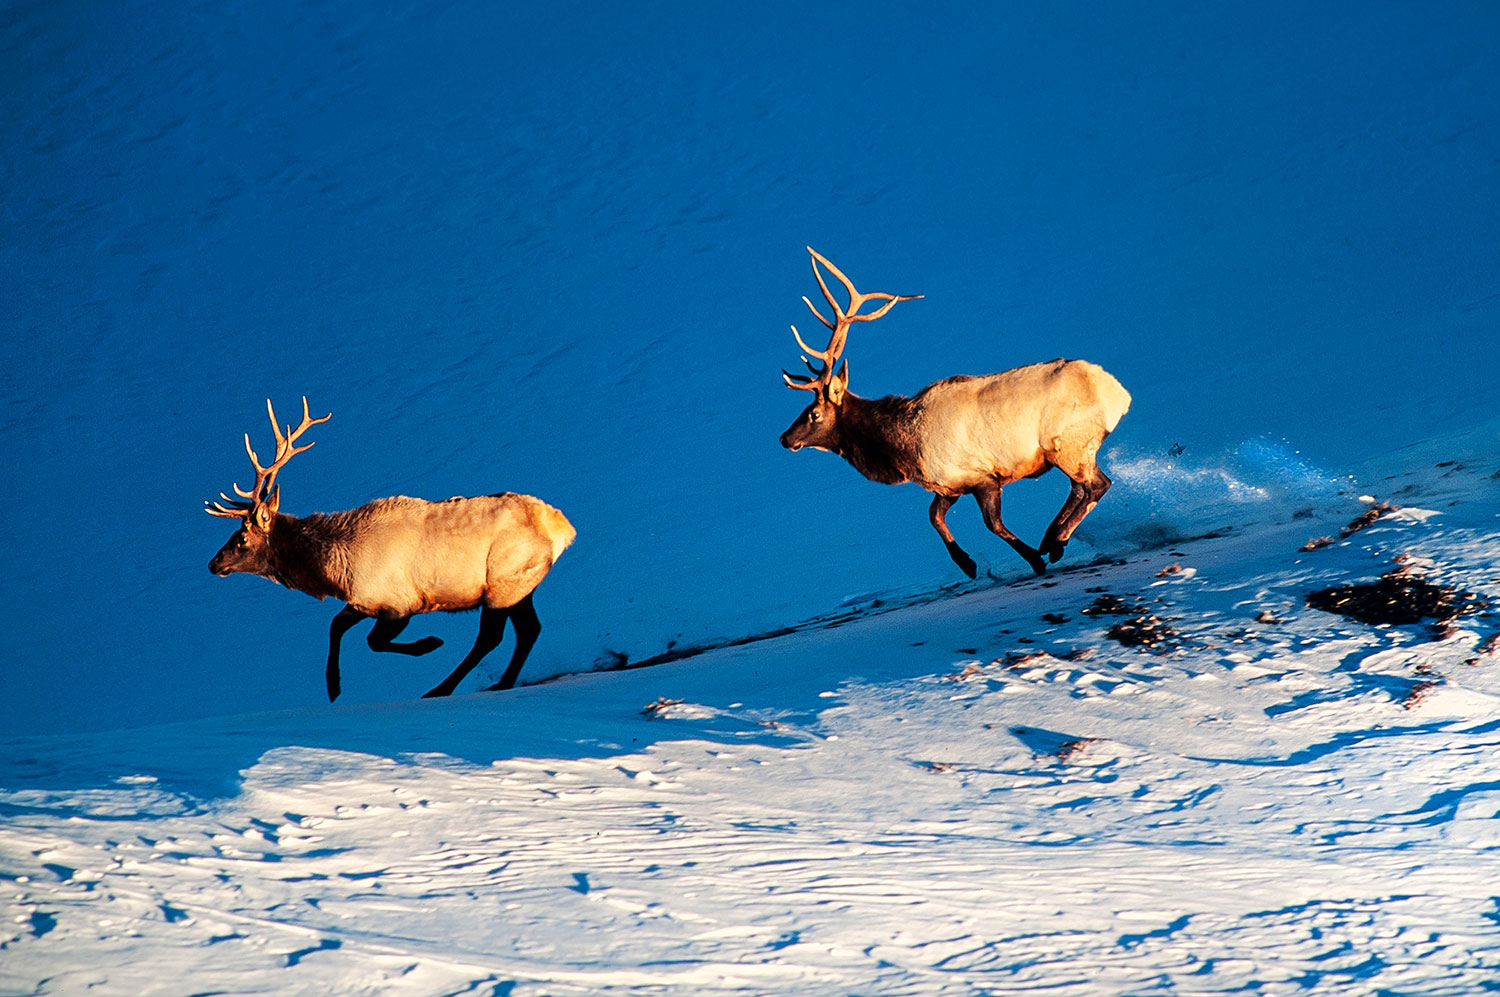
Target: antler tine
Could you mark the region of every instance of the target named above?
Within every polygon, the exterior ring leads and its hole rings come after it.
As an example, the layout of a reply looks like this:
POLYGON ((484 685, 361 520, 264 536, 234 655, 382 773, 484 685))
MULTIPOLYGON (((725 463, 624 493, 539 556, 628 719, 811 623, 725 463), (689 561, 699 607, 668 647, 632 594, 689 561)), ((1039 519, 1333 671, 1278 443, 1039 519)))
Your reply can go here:
POLYGON ((234 483, 233 490, 245 502, 235 501, 221 491, 220 496, 228 506, 215 502, 207 502, 205 511, 218 516, 244 518, 255 505, 269 498, 279 471, 292 457, 311 448, 314 443, 296 447, 296 440, 311 427, 328 421, 333 413, 318 419, 311 418, 306 397, 304 395, 302 421, 294 430, 289 424, 284 434, 276 417, 271 400, 267 398, 267 409, 276 442, 276 455, 269 465, 262 465, 247 432, 244 436, 244 446, 255 472, 255 483, 247 490, 234 483))
POLYGON ((205 501, 205 512, 210 515, 225 518, 235 518, 244 519, 249 509, 249 505, 243 507, 231 500, 231 506, 227 507, 217 502, 205 501))
POLYGON ((244 436, 245 449, 255 471, 255 482, 249 491, 241 489, 235 481, 233 489, 237 494, 253 503, 260 500, 263 492, 262 487, 274 470, 275 465, 274 460, 271 467, 264 467, 260 464, 258 456, 253 448, 248 432, 244 436))
POLYGON ((294 444, 310 427, 329 421, 332 413, 318 419, 311 419, 306 396, 302 400, 303 414, 300 424, 294 429, 288 424, 284 435, 276 418, 270 399, 267 400, 267 406, 277 444, 276 456, 271 465, 262 470, 256 460, 258 475, 263 473, 263 480, 257 481, 257 491, 268 494, 280 469, 296 454, 304 452, 314 446, 316 441, 299 447, 294 444))
POLYGON ((311 427, 328 421, 331 417, 331 413, 315 420, 310 417, 307 399, 304 395, 302 401, 303 413, 301 421, 295 431, 288 423, 285 435, 281 432, 270 398, 266 399, 268 411, 277 443, 277 455, 272 467, 285 463, 291 456, 309 449, 313 443, 300 447, 293 446, 297 439, 311 427))
MULTIPOLYGON (((838 326, 829 325, 835 331, 826 353, 836 360, 841 354, 847 338, 848 326, 854 322, 867 322, 884 316, 898 301, 921 299, 922 295, 898 296, 883 292, 860 293, 841 270, 825 257, 808 246, 808 251, 814 260, 813 269, 824 294, 839 316, 838 326), (840 282, 851 296, 848 310, 840 309, 823 279, 818 266, 819 262, 826 267, 840 282), (866 302, 875 300, 886 301, 884 305, 869 314, 859 314, 859 310, 866 302)), ((818 314, 814 307, 814 314, 818 314)))
POLYGON ((835 328, 835 324, 823 316, 806 295, 801 298, 811 311, 825 326, 831 330, 835 328))
POLYGON ((815 390, 830 383, 845 346, 850 325, 855 321, 866 322, 883 317, 897 302, 919 299, 921 295, 898 296, 882 292, 860 293, 846 275, 828 259, 809 246, 813 270, 821 291, 837 317, 837 322, 830 322, 805 295, 803 300, 813 314, 832 332, 828 345, 822 351, 813 349, 804 342, 795 326, 791 328, 799 346, 808 354, 821 360, 824 365, 820 371, 804 356, 804 360, 814 375, 812 380, 782 372, 789 387, 807 390, 815 390), (847 310, 841 306, 825 281, 820 264, 833 274, 848 292, 850 300, 847 310), (866 314, 859 314, 859 310, 866 301, 881 301, 886 302, 874 311, 866 314))
POLYGON ((849 309, 850 315, 857 310, 860 296, 850 280, 836 266, 808 245, 807 249, 813 259, 813 269, 818 283, 825 297, 841 321, 848 317, 827 286, 817 264, 821 263, 828 268, 843 285, 850 295, 851 301, 849 309))
MULTIPOLYGON (((827 352, 814 349, 806 344, 802 339, 795 325, 791 325, 791 329, 798 344, 803 351, 824 361, 825 365, 830 361, 827 352)), ((815 374, 819 372, 814 371, 815 374)))
POLYGON ((872 292, 862 297, 862 301, 882 299, 888 302, 873 312, 864 314, 850 314, 847 318, 848 322, 863 321, 871 321, 884 316, 897 302, 921 299, 923 295, 898 296, 877 292, 872 292))

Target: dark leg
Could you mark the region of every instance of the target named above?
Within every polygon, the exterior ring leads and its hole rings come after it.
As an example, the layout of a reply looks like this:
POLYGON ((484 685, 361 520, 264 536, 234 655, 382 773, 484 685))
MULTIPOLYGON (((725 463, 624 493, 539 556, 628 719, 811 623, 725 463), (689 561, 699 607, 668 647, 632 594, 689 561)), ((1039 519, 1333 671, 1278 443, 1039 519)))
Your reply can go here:
POLYGON ((1080 505, 1086 500, 1087 492, 1085 485, 1075 480, 1071 484, 1070 494, 1054 519, 1047 529, 1038 550, 1039 554, 1048 557, 1053 564, 1062 557, 1066 541, 1059 539, 1058 534, 1063 525, 1080 505))
POLYGON ((513 688, 523 665, 541 632, 541 625, 534 608, 532 595, 528 595, 509 610, 510 618, 514 626, 517 642, 512 658, 500 681, 489 687, 491 691, 513 688))
POLYGON ((935 495, 929 510, 930 521, 943 540, 951 558, 971 579, 976 577, 977 569, 974 561, 956 542, 945 521, 946 513, 958 498, 939 495, 935 495))
POLYGON ((341 691, 339 664, 340 641, 349 628, 368 617, 350 606, 345 606, 334 618, 330 626, 330 640, 328 657, 325 676, 329 702, 336 700, 341 691))
POLYGON ((442 640, 432 635, 410 643, 396 643, 392 640, 403 631, 410 621, 410 617, 394 619, 378 619, 367 638, 367 643, 372 650, 379 652, 391 652, 415 656, 424 655, 442 646, 442 640))
POLYGON ((1080 486, 1083 492, 1081 499, 1070 509, 1065 508, 1066 514, 1056 528, 1053 544, 1054 560, 1061 556, 1062 550, 1080 523, 1096 506, 1099 501, 1111 486, 1112 482, 1102 471, 1095 467, 1091 479, 1083 482, 1080 486))
POLYGON ((1002 486, 992 483, 974 492, 986 524, 993 532, 1004 540, 1019 554, 1023 557, 1037 574, 1043 574, 1046 569, 1045 563, 1036 550, 1027 545, 1005 526, 1001 518, 1001 506, 1002 486))
POLYGON ((494 609, 485 607, 481 611, 479 633, 471 650, 449 676, 431 690, 424 694, 424 698, 448 696, 479 662, 502 641, 505 622, 509 613, 509 609, 494 609))

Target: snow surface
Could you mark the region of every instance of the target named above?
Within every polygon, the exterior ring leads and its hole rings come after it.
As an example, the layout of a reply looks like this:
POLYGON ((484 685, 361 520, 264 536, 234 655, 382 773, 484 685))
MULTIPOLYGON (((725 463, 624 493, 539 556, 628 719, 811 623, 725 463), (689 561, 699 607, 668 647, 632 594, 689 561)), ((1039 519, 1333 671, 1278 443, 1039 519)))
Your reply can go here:
POLYGON ((1312 588, 1376 577, 1397 564, 1500 603, 1500 482, 1494 467, 1422 461, 1405 474, 1375 475, 1404 510, 1327 547, 1300 553, 1305 540, 1338 532, 1342 520, 1315 515, 843 622, 651 667, 438 701, 308 708, 90 735, 13 740, 0 750, 0 992, 15 994, 894 994, 1345 993, 1476 994, 1500 982, 1500 628, 1493 610, 1460 618, 1454 628, 1367 626, 1303 606, 1312 588), (1103 593, 1143 606, 1177 631, 1170 644, 1132 648, 1106 636, 1121 617, 1084 614, 1103 593))

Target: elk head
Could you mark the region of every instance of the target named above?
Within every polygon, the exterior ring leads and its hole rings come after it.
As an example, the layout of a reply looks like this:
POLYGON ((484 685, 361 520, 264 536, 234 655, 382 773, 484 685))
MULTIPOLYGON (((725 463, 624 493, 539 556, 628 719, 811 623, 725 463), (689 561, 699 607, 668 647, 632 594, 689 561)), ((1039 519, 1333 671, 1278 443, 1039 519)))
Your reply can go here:
POLYGON ((331 414, 315 420, 310 418, 307 401, 304 396, 302 423, 294 430, 288 425, 284 435, 268 398, 267 408, 276 441, 276 453, 271 465, 262 467, 246 433, 245 447, 255 471, 255 482, 250 490, 242 490, 236 482, 232 488, 243 501, 232 499, 220 492, 222 502, 206 502, 205 512, 216 517, 239 519, 241 526, 210 562, 209 568, 215 575, 225 576, 235 572, 265 574, 269 554, 270 538, 279 510, 279 487, 274 483, 279 470, 295 455, 311 448, 313 443, 298 447, 294 443, 306 430, 331 419, 331 414))
POLYGON ((813 349, 804 342, 795 326, 791 327, 798 344, 804 352, 802 359, 813 376, 793 375, 783 370, 783 378, 789 388, 814 392, 815 399, 780 437, 781 444, 793 452, 807 446, 836 452, 838 448, 838 418, 848 391, 848 361, 840 362, 850 325, 855 322, 872 321, 885 315, 897 302, 918 299, 921 295, 899 296, 878 292, 861 294, 838 268, 811 247, 807 247, 812 259, 812 267, 822 293, 835 314, 836 322, 825 318, 806 295, 802 299, 815 316, 832 332, 829 342, 823 351, 813 349), (825 281, 819 264, 828 269, 846 289, 850 299, 847 308, 841 307, 825 281), (857 313, 864 303, 872 300, 885 301, 877 310, 864 314, 857 313), (809 356, 822 360, 822 368, 815 366, 809 356))

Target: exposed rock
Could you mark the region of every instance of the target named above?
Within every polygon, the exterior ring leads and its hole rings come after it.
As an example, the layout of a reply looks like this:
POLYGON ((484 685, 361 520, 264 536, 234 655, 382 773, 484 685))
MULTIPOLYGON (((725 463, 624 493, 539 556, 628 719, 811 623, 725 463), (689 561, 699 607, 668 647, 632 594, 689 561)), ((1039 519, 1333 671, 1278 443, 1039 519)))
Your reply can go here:
POLYGON ((1167 622, 1153 614, 1146 614, 1126 620, 1111 627, 1107 633, 1108 637, 1117 641, 1123 645, 1133 647, 1155 647, 1174 640, 1179 636, 1176 630, 1167 622))
POLYGON ((1377 582, 1337 586, 1308 593, 1306 600, 1310 607, 1372 624, 1407 624, 1429 619, 1445 622, 1485 607, 1483 601, 1471 593, 1463 592, 1451 586, 1437 585, 1403 567, 1388 572, 1377 582))
POLYGON ((1091 605, 1082 609, 1082 613, 1089 616, 1112 615, 1130 615, 1145 612, 1145 607, 1138 604, 1129 603, 1119 597, 1109 593, 1104 593, 1099 595, 1091 605))

